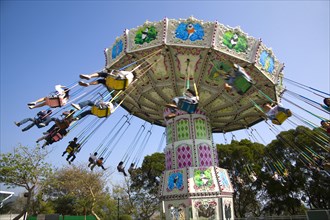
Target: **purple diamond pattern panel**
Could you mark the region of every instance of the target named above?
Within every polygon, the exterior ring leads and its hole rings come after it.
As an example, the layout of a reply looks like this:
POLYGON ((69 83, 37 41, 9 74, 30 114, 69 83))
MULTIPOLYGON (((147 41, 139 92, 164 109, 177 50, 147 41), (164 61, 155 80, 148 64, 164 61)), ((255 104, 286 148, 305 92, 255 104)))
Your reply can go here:
POLYGON ((199 164, 200 162, 199 166, 203 167, 212 166, 212 155, 213 153, 210 146, 206 144, 202 144, 198 145, 198 150, 199 164))
POLYGON ((182 145, 177 148, 177 163, 178 169, 181 168, 188 167, 192 166, 192 153, 191 146, 187 145, 182 145))
POLYGON ((172 155, 171 150, 168 150, 166 153, 165 158, 166 156, 165 160, 166 158, 166 170, 171 170, 172 168, 172 155))

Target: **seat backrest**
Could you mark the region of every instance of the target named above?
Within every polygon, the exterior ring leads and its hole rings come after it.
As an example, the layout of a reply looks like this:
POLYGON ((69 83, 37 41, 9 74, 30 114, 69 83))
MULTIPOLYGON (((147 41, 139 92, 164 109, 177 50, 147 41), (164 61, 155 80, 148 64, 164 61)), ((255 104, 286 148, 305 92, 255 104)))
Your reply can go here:
POLYGON ((96 106, 92 106, 91 110, 92 114, 100 118, 107 117, 111 114, 111 112, 109 108, 101 109, 100 109, 96 106))
POLYGON ((63 102, 63 98, 61 97, 46 97, 45 101, 48 106, 52 108, 60 107, 64 105, 65 103, 63 102))
POLYGON ((282 124, 288 117, 286 113, 285 112, 279 111, 275 116, 276 119, 282 124))
POLYGON ((60 133, 56 133, 52 138, 54 142, 56 142, 62 139, 63 137, 60 133))
POLYGON ((106 76, 106 86, 111 89, 116 90, 125 90, 127 88, 128 84, 128 80, 126 79, 117 79, 112 76, 108 76, 107 78, 106 76))
POLYGON ((234 81, 233 85, 239 94, 243 94, 248 91, 251 87, 252 86, 251 82, 249 82, 242 74, 241 76, 237 76, 234 81))
POLYGON ((184 100, 179 100, 178 107, 181 110, 185 111, 190 114, 194 113, 196 111, 198 104, 197 102, 197 104, 193 104, 184 100))

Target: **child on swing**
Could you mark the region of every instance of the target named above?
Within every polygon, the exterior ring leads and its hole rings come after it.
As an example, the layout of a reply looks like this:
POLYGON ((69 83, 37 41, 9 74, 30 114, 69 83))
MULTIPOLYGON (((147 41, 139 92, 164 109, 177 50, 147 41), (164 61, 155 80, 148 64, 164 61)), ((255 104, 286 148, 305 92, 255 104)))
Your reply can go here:
POLYGON ((168 119, 172 118, 176 116, 176 111, 179 107, 178 108, 179 103, 183 101, 188 103, 191 104, 197 105, 199 100, 199 98, 193 90, 189 89, 187 89, 184 94, 183 96, 173 98, 171 104, 166 104, 166 107, 170 108, 170 109, 172 113, 166 116, 167 120, 168 119))
POLYGON ((95 161, 97 162, 95 163, 91 166, 91 170, 93 170, 96 165, 99 167, 100 167, 104 170, 106 170, 106 168, 104 168, 103 163, 104 158, 102 157, 101 157, 95 161))
POLYGON ((120 161, 117 167, 118 172, 122 172, 126 178, 127 175, 126 172, 125 173, 124 162, 122 161, 120 161))
POLYGON ((290 117, 292 114, 290 110, 291 109, 287 109, 280 106, 280 104, 279 104, 272 106, 271 103, 267 102, 269 103, 265 103, 263 106, 265 110, 266 116, 271 120, 273 124, 281 125, 282 124, 281 120, 280 122, 276 116, 281 112, 285 113, 287 117, 290 117))
POLYGON ((86 87, 90 85, 96 85, 101 84, 105 85, 108 89, 112 89, 110 88, 108 88, 106 79, 109 77, 111 77, 117 80, 127 80, 127 86, 131 84, 136 77, 135 73, 132 73, 142 65, 139 65, 130 71, 116 70, 103 69, 102 71, 93 73, 88 75, 84 74, 81 74, 80 77, 82 79, 89 80, 92 78, 96 78, 101 77, 101 78, 96 80, 89 83, 82 81, 79 82, 79 85, 82 86, 86 87))

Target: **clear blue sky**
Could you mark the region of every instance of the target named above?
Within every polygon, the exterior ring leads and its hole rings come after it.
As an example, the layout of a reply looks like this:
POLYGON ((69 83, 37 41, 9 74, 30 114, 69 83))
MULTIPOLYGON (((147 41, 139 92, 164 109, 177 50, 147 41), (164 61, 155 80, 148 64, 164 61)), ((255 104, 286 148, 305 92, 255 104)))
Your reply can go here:
MULTIPOLYGON (((232 27, 240 26, 243 31, 256 38, 261 38, 266 46, 271 47, 277 58, 286 65, 284 71, 286 77, 312 87, 329 93, 330 89, 329 70, 329 1, 145 1, 1 1, 1 153, 7 153, 20 143, 31 147, 35 147, 35 140, 40 137, 45 129, 39 129, 35 127, 24 133, 12 123, 27 117, 33 117, 40 109, 29 110, 26 104, 51 92, 56 84, 68 85, 78 81, 80 73, 90 73, 103 68, 105 63, 104 48, 109 47, 114 43, 116 37, 122 35, 124 30, 134 28, 143 24, 146 20, 153 21, 159 21, 166 17, 174 19, 193 17, 205 21, 216 21, 232 27)), ((125 111, 121 109, 114 114, 90 143, 86 145, 75 161, 80 162, 87 161, 88 156, 98 142, 106 133, 112 122, 116 122, 125 111)), ((126 143, 121 143, 114 151, 107 162, 106 166, 114 168, 125 151, 128 140, 132 139, 143 122, 135 117, 132 128, 126 138, 126 143)), ((48 161, 58 167, 68 163, 60 155, 66 147, 68 141, 74 137, 70 133, 65 139, 52 145, 49 149, 53 149, 48 161)), ((151 154, 157 150, 164 127, 155 127, 152 136, 144 154, 151 154)), ((274 136, 263 121, 255 127, 268 143, 274 136)), ((221 134, 214 134, 214 143, 222 143, 223 139, 221 134)), ((245 131, 233 132, 237 138, 247 138, 245 131)), ((284 102, 287 107, 300 114, 306 114, 284 102)), ((303 92, 288 84, 286 84, 292 91, 303 92)), ((307 106, 307 108, 325 117, 330 116, 318 112, 307 106)), ((314 119, 309 115, 305 115, 316 123, 320 123, 318 119, 314 119)), ((122 176, 115 173, 113 177, 120 180, 122 176)), ((290 125, 284 124, 283 129, 291 129, 290 125)), ((316 97, 316 101, 322 102, 321 98, 316 97)), ((231 140, 231 133, 226 138, 231 140)))

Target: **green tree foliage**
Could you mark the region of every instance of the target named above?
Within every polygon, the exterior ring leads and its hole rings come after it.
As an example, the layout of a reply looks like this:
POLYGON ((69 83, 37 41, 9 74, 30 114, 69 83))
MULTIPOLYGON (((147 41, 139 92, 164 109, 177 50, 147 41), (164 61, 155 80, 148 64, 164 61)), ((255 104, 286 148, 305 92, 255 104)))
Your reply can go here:
POLYGON ((136 217, 143 219, 148 219, 155 214, 159 210, 160 206, 160 202, 158 198, 158 191, 159 181, 162 173, 165 169, 165 157, 163 153, 155 153, 150 156, 146 156, 143 161, 141 168, 135 169, 132 174, 127 187, 128 188, 127 193, 131 206, 135 208, 135 213, 136 217))
POLYGON ((29 148, 25 146, 20 145, 15 148, 13 153, 1 154, 0 159, 0 182, 4 183, 6 186, 14 188, 15 187, 23 187, 27 191, 26 196, 26 205, 19 215, 13 219, 18 219, 23 216, 26 211, 31 212, 32 210, 32 204, 35 190, 41 183, 43 179, 47 178, 51 175, 52 171, 51 165, 44 162, 47 152, 39 147, 33 148, 29 148))
POLYGON ((260 209, 261 204, 258 200, 258 192, 257 188, 261 188, 261 183, 257 182, 252 182, 249 176, 251 171, 255 171, 258 176, 262 165, 262 157, 264 153, 264 146, 260 144, 249 141, 244 139, 245 140, 237 141, 233 140, 230 144, 226 145, 217 145, 219 158, 219 165, 220 167, 228 169, 232 182, 234 189, 234 203, 235 213, 236 217, 245 217, 245 213, 253 213, 256 215, 260 215, 258 212, 260 209))
POLYGON ((103 171, 97 172, 92 172, 83 166, 72 166, 64 167, 56 171, 52 177, 46 180, 47 183, 43 189, 43 193, 47 198, 47 200, 52 202, 57 213, 65 214, 78 215, 92 214, 94 216, 98 219, 100 219, 97 213, 99 213, 104 201, 108 201, 105 190, 105 186, 106 180, 103 171))
POLYGON ((219 157, 219 166, 228 169, 235 190, 234 195, 234 205, 236 217, 246 217, 250 215, 258 216, 263 215, 291 215, 304 214, 306 207, 322 209, 329 209, 330 201, 330 185, 329 183, 330 173, 325 164, 330 159, 329 154, 329 138, 317 129, 313 130, 300 126, 295 129, 290 130, 279 133, 276 139, 266 146, 246 140, 234 141, 227 145, 217 145, 219 157), (250 178, 253 171, 256 178, 250 178), (274 173, 277 173, 279 178, 275 178, 274 173))

